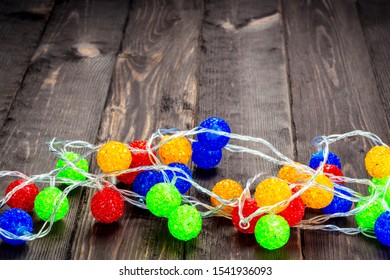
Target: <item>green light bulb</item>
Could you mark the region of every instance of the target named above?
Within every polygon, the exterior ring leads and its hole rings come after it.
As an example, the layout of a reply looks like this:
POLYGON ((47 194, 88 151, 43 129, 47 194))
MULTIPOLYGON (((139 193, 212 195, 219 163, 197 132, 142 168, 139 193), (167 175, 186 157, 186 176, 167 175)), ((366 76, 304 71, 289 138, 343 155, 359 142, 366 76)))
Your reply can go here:
POLYGON ((285 245, 288 241, 290 236, 290 228, 288 222, 282 217, 278 215, 272 214, 268 214, 259 219, 256 225, 255 230, 255 237, 258 243, 263 247, 267 249, 272 250, 280 248, 285 245))
POLYGON ((169 183, 158 183, 153 186, 149 191, 146 196, 146 204, 148 208, 155 216, 162 217, 168 217, 171 212, 181 205, 181 194, 173 184, 169 183))
MULTIPOLYGON (((355 215, 355 218, 357 223, 360 227, 370 229, 374 229, 375 222, 380 215, 384 212, 386 211, 380 199, 378 199, 370 204, 369 206, 362 211, 355 215)), ((357 208, 368 203, 367 201, 361 201, 356 205, 356 209, 357 208)))
POLYGON ((176 238, 183 241, 187 241, 196 237, 200 232, 202 228, 202 218, 198 210, 194 206, 186 205, 182 205, 177 208, 171 212, 168 221, 168 227, 171 234, 176 238))
MULTIPOLYGON (((58 173, 57 177, 59 178, 63 178, 70 179, 77 181, 82 181, 86 180, 86 177, 81 173, 70 167, 69 167, 58 173)), ((82 159, 81 159, 75 163, 76 167, 88 173, 89 167, 88 161, 84 158, 82 159)), ((80 155, 76 153, 72 152, 67 152, 64 155, 69 161, 73 161, 80 157, 80 155)), ((56 168, 60 168, 65 166, 67 162, 62 159, 59 159, 56 165, 56 168)))
MULTIPOLYGON (((373 185, 374 184, 375 184, 377 191, 384 191, 383 188, 385 188, 385 187, 390 179, 390 178, 388 175, 387 177, 381 178, 372 178, 373 185)), ((390 205, 390 187, 388 187, 386 191, 381 197, 385 197, 384 198, 388 205, 390 205)), ((373 189, 375 189, 371 186, 369 186, 368 190, 371 195, 373 194, 373 189)))
MULTIPOLYGON (((48 187, 41 191, 36 197, 34 203, 34 209, 38 217, 44 221, 48 221, 56 205, 58 205, 62 191, 55 187, 48 187)), ((69 209, 69 203, 67 198, 65 197, 63 201, 59 205, 56 212, 55 216, 54 221, 55 222, 63 218, 67 213, 69 209)))

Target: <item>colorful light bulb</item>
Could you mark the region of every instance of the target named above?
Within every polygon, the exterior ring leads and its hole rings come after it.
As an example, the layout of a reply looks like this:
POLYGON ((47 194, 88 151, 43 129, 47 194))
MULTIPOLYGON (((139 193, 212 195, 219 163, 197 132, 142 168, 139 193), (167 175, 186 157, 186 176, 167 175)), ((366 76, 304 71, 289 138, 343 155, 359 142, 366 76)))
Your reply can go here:
POLYGON ((107 184, 106 183, 104 188, 95 193, 92 199, 90 207, 92 214, 97 221, 107 224, 112 223, 118 220, 123 216, 124 212, 124 200, 120 193, 112 187, 107 184))
MULTIPOLYGON (((328 190, 321 187, 316 187, 313 183, 308 189, 301 194, 301 197, 304 203, 310 208, 316 209, 320 209, 326 207, 332 202, 334 195, 333 191, 328 190)), ((329 178, 322 174, 321 174, 316 177, 315 181, 316 183, 327 187, 332 190, 334 189, 333 183, 329 178)))
MULTIPOLYGON (((16 208, 10 209, 5 211, 0 217, 0 228, 9 232, 17 236, 21 236, 31 234, 33 233, 33 222, 31 216, 23 210, 16 208)), ((0 234, 0 238, 6 243, 13 245, 20 245, 25 243, 27 241, 16 239, 7 238, 4 234, 0 234)))
POLYGON ((167 166, 174 168, 177 168, 182 170, 182 172, 176 171, 166 170, 164 171, 165 173, 168 177, 169 181, 172 181, 175 175, 177 177, 176 181, 174 184, 181 194, 185 194, 190 188, 192 186, 191 182, 185 180, 192 179, 192 174, 189 168, 185 165, 181 163, 171 163, 167 166))
POLYGON ((365 160, 365 164, 367 172, 373 177, 376 178, 382 178, 388 176, 390 176, 390 148, 385 146, 374 146, 366 155, 365 160))
MULTIPOLYGON (((319 167, 322 161, 323 163, 324 159, 324 150, 321 150, 316 153, 312 154, 312 156, 309 164, 312 169, 315 169, 319 167)), ((341 169, 341 162, 337 155, 331 152, 328 153, 328 158, 326 164, 332 164, 336 166, 340 169, 341 169)))
POLYGON ((187 241, 197 237, 200 232, 202 228, 202 218, 200 213, 194 206, 186 205, 181 205, 175 209, 169 214, 168 223, 168 227, 171 234, 176 238, 183 241, 187 241))
MULTIPOLYGON (((135 168, 143 166, 149 166, 153 165, 153 158, 148 154, 147 149, 147 142, 142 140, 137 140, 132 142, 128 145, 134 150, 132 151, 131 152, 132 160, 129 168, 135 168), (142 150, 140 151, 135 151, 135 149, 142 150)), ((133 183, 136 176, 142 172, 143 171, 138 171, 134 172, 130 172, 119 175, 117 178, 120 182, 122 182, 126 184, 131 184, 133 183)), ((154 150, 153 153, 156 157, 156 153, 154 150)), ((153 148, 153 146, 150 147, 153 148)))
MULTIPOLYGON (((366 208, 362 211, 356 214, 355 217, 356 221, 359 226, 359 227, 369 229, 374 229, 375 223, 377 219, 380 215, 386 211, 386 210, 380 200, 375 200, 375 201, 369 204, 367 208, 366 208)), ((356 208, 367 204, 369 202, 365 201, 360 201, 356 206, 356 208)))
MULTIPOLYGON (((344 175, 342 171, 335 165, 331 164, 325 164, 323 170, 323 174, 327 176, 329 178, 334 182, 340 185, 344 185, 344 181, 340 179, 332 179, 332 176, 343 177, 344 175)), ((318 169, 317 167, 316 170, 318 169)))
POLYGON ((216 167, 220 162, 222 158, 222 150, 217 150, 211 151, 206 149, 198 142, 193 142, 192 147, 193 152, 192 156, 192 160, 195 165, 200 168, 205 169, 210 169, 216 167))
MULTIPOLYGON (((244 224, 239 222, 241 221, 239 214, 239 207, 237 206, 233 208, 232 213, 232 222, 236 229, 241 232, 244 233, 249 234, 253 234, 255 229, 255 228, 257 221, 264 215, 260 215, 253 218, 249 222, 249 224, 244 224)), ((243 205, 242 212, 242 216, 245 218, 249 216, 255 212, 259 209, 255 200, 256 199, 250 198, 246 198, 243 205)))
MULTIPOLYGON (((304 178, 308 178, 310 175, 302 173, 299 172, 294 166, 286 165, 279 170, 278 174, 278 178, 279 178, 286 181, 291 184, 293 184, 304 178)), ((299 164, 301 163, 296 163, 299 164)))
MULTIPOLYGON (((229 137, 210 132, 205 132, 197 134, 197 138, 200 144, 206 149, 212 151, 216 150, 220 150, 227 145, 230 139, 229 137)), ((211 130, 225 132, 230 133, 231 131, 229 126, 227 122, 220 118, 216 117, 212 117, 203 121, 200 125, 201 128, 206 128, 211 130)))
POLYGON ((116 171, 120 171, 128 169, 130 167, 132 160, 131 152, 127 145, 123 143, 115 141, 110 141, 103 145, 99 150, 97 154, 97 162, 102 171, 108 173, 116 171))
MULTIPOLYGON (((286 181, 282 180, 278 178, 267 178, 260 183, 257 187, 254 195, 257 203, 259 207, 268 206, 272 206, 275 204, 290 198, 292 194, 292 192, 286 181)), ((278 213, 286 209, 287 205, 285 206, 280 206, 276 208, 273 212, 278 213)))
POLYGON ((133 191, 139 194, 139 195, 146 196, 150 189, 156 184, 164 182, 164 179, 162 173, 156 170, 146 170, 137 175, 132 185, 132 187, 133 191))
POLYGON ((283 217, 288 223, 290 227, 297 225, 303 218, 305 213, 305 205, 302 199, 298 196, 290 202, 286 209, 282 210, 284 211, 279 212, 279 215, 283 217))
MULTIPOLYGON (((77 181, 84 181, 86 180, 86 176, 71 167, 69 167, 65 169, 58 173, 57 177, 60 178, 69 179, 77 181)), ((84 158, 79 160, 75 163, 76 167, 86 172, 90 171, 89 170, 89 166, 88 161, 84 158)), ((68 160, 72 162, 79 158, 80 154, 73 152, 66 152, 64 155, 68 160)), ((65 160, 61 159, 59 159, 56 165, 56 168, 61 168, 65 166, 67 164, 65 160)), ((67 184, 70 185, 70 183, 67 184)))
POLYGON ((261 218, 257 223, 255 229, 255 237, 257 242, 263 247, 269 250, 273 250, 278 249, 285 245, 288 241, 290 236, 290 229, 289 225, 286 220, 282 217, 278 215, 272 214, 267 214, 261 218))
MULTIPOLYGON (((213 187, 212 192, 222 198, 226 200, 230 200, 234 198, 238 198, 241 194, 243 190, 242 186, 237 182, 233 180, 229 179, 225 179, 220 181, 213 187)), ((211 204, 215 207, 216 207, 222 203, 217 199, 213 197, 211 197, 211 204)), ((225 206, 221 209, 226 212, 231 213, 233 209, 231 206, 225 206)))
POLYGON ((44 189, 36 196, 34 204, 34 209, 38 217, 44 221, 48 221, 56 207, 57 207, 54 219, 54 222, 58 221, 65 217, 68 212, 69 208, 69 203, 66 197, 60 202, 62 194, 61 190, 55 187, 48 187, 44 189))
POLYGON ((168 217, 172 211, 179 207, 181 203, 181 194, 173 184, 169 183, 158 183, 152 187, 149 191, 146 196, 146 204, 151 213, 158 217, 168 217))
POLYGON ((376 221, 374 227, 375 236, 376 236, 379 242, 387 246, 390 246, 390 212, 386 211, 379 216, 376 221))
MULTIPOLYGON (((7 202, 7 205, 11 208, 18 208, 28 212, 32 211, 34 207, 34 201, 39 192, 39 188, 34 184, 33 185, 32 183, 27 185, 15 192, 7 202)), ((25 182, 25 180, 21 179, 11 182, 6 190, 6 195, 10 192, 15 188, 21 184, 25 182)))
MULTIPOLYGON (((192 154, 192 149, 191 144, 187 138, 183 137, 177 137, 179 138, 174 138, 170 140, 164 144, 158 149, 158 153, 160 158, 163 163, 167 165, 171 163, 176 162, 187 164, 191 158, 192 154)), ((169 135, 163 137, 162 141, 163 141, 171 136, 167 136, 169 135)))
MULTIPOLYGON (((334 196, 330 204, 324 208, 321 209, 323 213, 327 214, 342 213, 348 212, 351 208, 353 204, 353 202, 347 199, 334 195, 334 196)), ((340 189, 336 187, 335 190, 347 196, 351 197, 350 193, 344 190, 340 189)))
POLYGON ((368 190, 370 194, 374 194, 373 193, 374 190, 378 191, 383 192, 380 197, 385 199, 385 200, 390 207, 390 176, 386 176, 388 177, 380 178, 372 178, 372 182, 375 186, 374 188, 371 186, 369 186, 368 190), (388 186, 385 192, 385 189, 388 183, 389 184, 389 188, 388 186))

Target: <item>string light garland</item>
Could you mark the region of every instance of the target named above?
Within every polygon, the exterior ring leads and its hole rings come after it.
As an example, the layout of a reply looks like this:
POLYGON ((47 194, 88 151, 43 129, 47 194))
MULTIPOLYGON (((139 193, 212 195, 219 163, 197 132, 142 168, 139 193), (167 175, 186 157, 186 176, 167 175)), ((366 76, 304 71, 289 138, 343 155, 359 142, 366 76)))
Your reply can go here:
POLYGON ((28 176, 17 171, 0 171, 0 176, 17 178, 7 188, 4 196, 0 201, 0 208, 10 207, 0 215, 0 238, 6 243, 18 245, 46 236, 56 221, 66 218, 69 207, 68 195, 73 190, 85 186, 94 190, 90 205, 90 212, 97 222, 108 224, 121 220, 125 210, 125 203, 148 210, 154 215, 167 220, 167 226, 173 237, 186 242, 197 237, 201 231, 203 218, 218 217, 231 219, 234 227, 240 232, 253 235, 260 246, 269 250, 281 248, 288 242, 291 229, 336 231, 351 235, 360 234, 377 239, 382 244, 390 247, 390 149, 376 134, 358 130, 342 134, 315 137, 313 143, 317 148, 308 165, 296 162, 284 155, 269 142, 261 138, 232 133, 228 123, 222 119, 213 117, 203 121, 200 125, 190 130, 182 131, 175 129, 159 129, 147 140, 136 140, 128 144, 117 141, 111 141, 97 146, 81 141, 58 141, 54 139, 47 144, 49 151, 59 158, 54 169, 44 174, 28 176), (221 161, 224 153, 245 153, 280 166, 278 174, 274 176, 259 172, 247 180, 245 186, 230 178, 223 179, 212 187, 201 186, 193 177, 187 165, 191 161, 197 168, 206 169, 215 168, 221 161), (357 136, 364 137, 372 141, 374 146, 367 154, 364 161, 367 171, 373 178, 351 178, 344 175, 340 158, 329 150, 332 144, 347 138, 357 136), (357 227, 340 228, 330 223, 331 218, 355 216, 357 227), (32 210, 45 223, 35 232, 30 214, 32 210), (88 160, 96 160, 102 172, 98 174, 90 173, 88 160), (209 197, 207 202, 186 194, 190 188, 209 197), (320 209, 324 213, 304 220, 305 213, 311 209, 320 209), (367 196, 351 188, 355 185, 367 186, 367 196), (257 143, 262 150, 247 147, 245 143, 257 143), (117 180, 130 186, 125 188, 116 187, 117 180))

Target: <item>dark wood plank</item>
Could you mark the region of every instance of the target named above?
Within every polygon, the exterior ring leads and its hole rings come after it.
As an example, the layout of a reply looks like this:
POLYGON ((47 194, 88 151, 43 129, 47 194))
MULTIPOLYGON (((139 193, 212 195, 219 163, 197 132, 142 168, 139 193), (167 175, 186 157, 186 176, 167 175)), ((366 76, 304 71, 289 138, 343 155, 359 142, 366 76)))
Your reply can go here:
MULTIPOLYGON (((295 123, 298 158, 299 162, 308 163, 311 154, 317 150, 309 144, 314 136, 346 132, 357 129, 371 131, 379 135, 385 142, 389 143, 389 129, 386 119, 382 102, 375 83, 375 78, 370 64, 369 53, 364 40, 354 1, 297 1, 293 4, 289 1, 283 1, 283 13, 285 17, 292 99, 293 118, 295 123)), ((377 242, 362 236, 349 236, 337 233, 313 231, 303 231, 303 254, 306 259, 389 259, 390 250, 377 242)), ((339 155, 342 160, 344 173, 350 177, 368 178, 364 166, 364 156, 372 144, 359 138, 352 138, 332 147, 332 151, 339 155)), ((353 217, 346 219, 341 219, 330 222, 342 227, 356 227, 355 219, 353 217)), ((358 191, 367 194, 367 190, 359 186, 358 191)))
MULTIPOLYGON (((39 174, 54 169, 56 158, 50 155, 43 143, 55 137, 59 139, 77 139, 94 142, 96 138, 113 71, 116 55, 119 50, 128 10, 128 1, 123 0, 114 2, 108 1, 62 1, 56 5, 41 42, 34 56, 24 81, 23 88, 16 98, 0 134, 0 144, 2 156, 0 160, 1 169, 19 170, 28 174, 39 174)), ((0 259, 63 259, 71 257, 70 250, 73 240, 73 228, 78 225, 77 216, 82 191, 78 190, 70 194, 70 211, 64 220, 56 223, 52 232, 44 238, 20 247, 10 247, 0 243, 0 259)), ((6 186, 2 185, 1 192, 6 186)))
POLYGON ((0 129, 6 118, 12 103, 20 87, 30 61, 39 42, 46 23, 54 4, 54 0, 36 0, 32 1, 28 0, 24 1, 5 0, 0 2, 0 87, 1 91, 0 100, 0 129))
POLYGON ((363 30, 367 43, 373 67, 374 76, 377 83, 379 92, 382 98, 382 103, 386 113, 388 123, 390 123, 390 70, 388 66, 390 62, 390 15, 390 1, 378 0, 370 1, 360 0, 356 2, 359 12, 363 30))
MULTIPOLYGON (((293 149, 286 63, 281 20, 277 1, 254 1, 250 0, 240 1, 206 1, 202 32, 202 51, 199 82, 199 101, 196 125, 204 119, 215 115, 226 119, 235 133, 262 137, 268 140, 289 157, 293 157, 293 149)), ((197 239, 186 244, 186 258, 193 259, 301 259, 299 230, 293 229, 288 244, 280 250, 269 251, 260 247, 253 236, 238 233, 229 219, 216 217, 204 220, 203 230, 197 239)), ((255 160, 253 156, 225 152, 223 160, 216 170, 207 172, 199 170, 195 172, 196 178, 201 184, 211 189, 216 182, 227 178, 235 180, 244 186, 248 179, 263 171, 277 176, 278 167, 263 160, 255 160)), ((209 197, 203 196, 193 190, 192 194, 210 204, 209 197)), ((255 148, 262 148, 258 144, 255 148)), ((244 141, 239 143, 245 145, 244 141)))
MULTIPOLYGON (((137 0, 132 2, 131 10, 122 50, 116 64, 114 81, 110 99, 105 109, 100 128, 98 143, 116 139, 128 142, 138 139, 148 139, 154 131, 161 127, 174 127, 185 129, 192 127, 197 95, 198 42, 201 14, 201 6, 199 1, 171 1, 137 0)), ((115 225, 102 225, 95 222, 86 204, 73 247, 74 259, 183 259, 184 245, 172 237, 168 231, 166 219, 156 218, 147 211, 127 205, 124 217, 115 225)), ((85 200, 89 203, 93 190, 85 200)), ((94 171, 99 172, 97 167, 94 171)))

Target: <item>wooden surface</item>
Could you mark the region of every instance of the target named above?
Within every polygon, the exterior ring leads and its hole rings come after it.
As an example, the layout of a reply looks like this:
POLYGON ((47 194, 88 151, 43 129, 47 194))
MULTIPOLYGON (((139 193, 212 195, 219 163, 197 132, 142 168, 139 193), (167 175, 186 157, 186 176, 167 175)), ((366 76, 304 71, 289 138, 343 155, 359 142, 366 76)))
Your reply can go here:
MULTIPOLYGON (((199 96, 196 123, 215 115, 228 120, 233 131, 245 135, 277 135, 273 140, 276 147, 289 157, 293 156, 292 134, 290 128, 291 122, 287 76, 287 70, 282 29, 282 22, 279 10, 279 3, 274 1, 237 1, 213 1, 205 3, 202 33, 202 54, 200 59, 199 96)), ((294 229, 288 246, 273 252, 258 249, 258 245, 254 237, 238 233, 227 219, 206 219, 200 237, 195 241, 187 242, 187 257, 191 259, 247 259, 266 258, 297 259, 301 258, 299 230, 294 229)), ((195 168, 195 178, 211 190, 214 184, 223 179, 229 178, 237 181, 244 186, 247 180, 262 170, 272 173, 278 172, 276 166, 264 161, 254 160, 254 156, 224 153, 224 157, 217 171, 213 174, 195 168)), ((192 195, 198 195, 195 190, 192 195)), ((258 144, 253 148, 260 148, 258 144)), ((207 197, 201 197, 207 201, 207 197)))
MULTIPOLYGON (((56 137, 60 139, 83 139, 90 142, 95 142, 108 92, 116 58, 119 49, 127 16, 122 11, 129 9, 128 1, 118 1, 113 5, 110 0, 91 3, 80 1, 74 2, 61 2, 55 6, 40 43, 30 61, 31 61, 22 84, 8 114, 0 135, 0 148, 3 156, 0 160, 0 165, 6 170, 19 170, 27 174, 38 174, 46 172, 54 167, 56 160, 53 155, 48 154, 44 142, 56 137)), ((63 259, 72 257, 70 247, 74 240, 75 226, 80 214, 80 199, 84 190, 76 190, 70 194, 70 209, 66 220, 56 223, 52 234, 35 242, 35 247, 25 246, 12 248, 1 242, 1 258, 63 259)), ((1 191, 4 192, 6 185, 2 185, 1 191)), ((42 226, 40 221, 36 226, 42 226)))
MULTIPOLYGON (((116 61, 114 77, 98 135, 98 143, 114 139, 129 142, 136 139, 146 139, 159 127, 192 128, 197 98, 198 41, 201 12, 200 3, 185 1, 150 1, 134 1, 131 6, 128 25, 125 31, 121 50, 116 61)), ((166 220, 155 217, 148 212, 128 206, 121 223, 109 226, 96 223, 89 210, 89 201, 94 192, 88 192, 85 199, 87 202, 82 209, 80 226, 76 228, 76 236, 72 254, 77 259, 180 259, 184 257, 184 244, 171 236, 168 230, 166 220), (106 239, 112 237, 115 243, 106 239)), ((98 167, 93 171, 98 172, 98 167)))
MULTIPOLYGON (((375 81, 370 62, 368 51, 360 24, 354 1, 313 1, 308 4, 302 2, 296 5, 290 5, 287 0, 283 4, 285 14, 287 50, 289 57, 290 78, 292 98, 292 112, 295 125, 297 156, 299 162, 308 162, 311 155, 307 145, 311 140, 313 135, 327 135, 335 133, 342 133, 357 129, 375 132, 379 136, 387 143, 390 137, 385 114, 375 81)), ((378 245, 373 240, 363 239, 359 242, 355 242, 356 236, 305 231, 303 235, 303 255, 310 259, 349 259, 360 258, 361 254, 368 258, 373 258, 383 254, 384 258, 390 258, 388 249, 378 245), (329 246, 340 250, 328 250, 329 246)), ((344 175, 352 177, 367 176, 365 171, 364 164, 355 164, 364 161, 365 152, 370 148, 370 143, 361 139, 352 138, 332 147, 333 151, 342 156, 344 175)), ((339 226, 348 227, 356 226, 353 217, 337 221, 339 226)), ((363 188, 359 187, 360 192, 368 194, 363 188)))
POLYGON ((30 60, 34 53, 39 43, 47 21, 53 7, 54 1, 50 0, 34 1, 16 1, 11 0, 7 1, 1 1, 0 6, 0 23, 1 27, 0 40, 0 58, 1 62, 0 67, 0 86, 1 90, 0 109, 0 126, 2 126, 16 95, 20 88, 26 73, 30 60))
MULTIPOLYGON (((19 170, 27 174, 37 174, 53 169, 56 157, 49 155, 44 143, 52 138, 84 140, 96 144, 110 140, 129 141, 147 138, 160 127, 192 128, 205 118, 216 115, 226 119, 235 133, 264 137, 293 160, 307 163, 315 149, 310 144, 313 137, 359 129, 373 131, 389 144, 390 96, 390 2, 385 0, 292 1, 282 0, 193 0, 117 0, 22 1, 15 0, 0 2, 0 170, 19 170)), ((48 236, 16 248, 0 242, 0 259, 390 259, 390 249, 361 235, 349 236, 333 232, 307 231, 294 229, 287 245, 280 250, 268 251, 258 246, 254 237, 237 233, 228 220, 221 218, 205 218, 202 233, 194 240, 182 243, 169 235, 166 221, 152 216, 148 211, 127 205, 124 217, 117 224, 99 225, 90 214, 89 206, 92 190, 80 189, 70 194, 71 210, 63 222, 58 222, 48 236)), ((231 178, 245 185, 247 179, 261 171, 275 175, 279 167, 246 155, 224 153, 223 160, 217 169, 206 172, 191 166, 196 180, 210 188, 221 178, 231 178)), ((346 176, 367 177, 362 160, 372 144, 357 138, 336 144, 332 150, 342 158, 346 176)), ((353 218, 332 220, 338 226, 356 226, 353 218)), ((191 189, 190 194, 202 200, 208 198, 191 189)), ((92 172, 99 172, 93 157, 90 161, 92 172)), ((3 180, 0 189, 3 194, 8 181, 3 180)), ((34 215, 36 227, 42 225, 34 215)))

